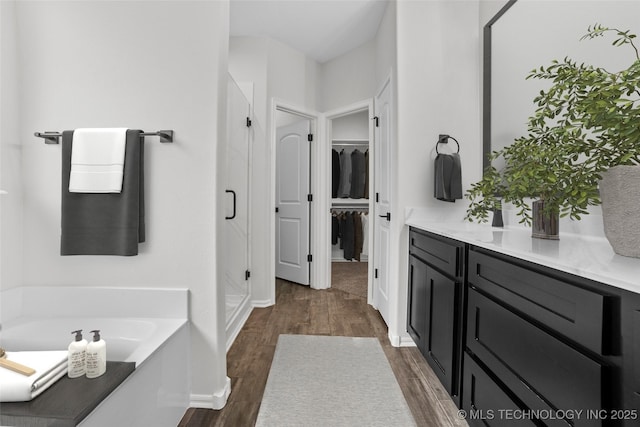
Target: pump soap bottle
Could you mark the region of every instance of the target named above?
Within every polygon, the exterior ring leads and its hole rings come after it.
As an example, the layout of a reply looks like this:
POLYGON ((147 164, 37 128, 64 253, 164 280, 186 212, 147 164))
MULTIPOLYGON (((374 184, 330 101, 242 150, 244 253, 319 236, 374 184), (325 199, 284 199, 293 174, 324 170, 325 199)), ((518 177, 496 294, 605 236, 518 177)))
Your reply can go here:
POLYGON ((105 341, 101 339, 99 330, 93 330, 92 333, 94 333, 93 341, 88 344, 86 350, 86 378, 95 378, 103 375, 106 371, 106 345, 105 341))
POLYGON ((75 340, 71 342, 68 348, 68 378, 74 378, 84 376, 86 372, 86 365, 85 365, 87 341, 82 338, 82 330, 77 330, 72 332, 75 336, 75 340))

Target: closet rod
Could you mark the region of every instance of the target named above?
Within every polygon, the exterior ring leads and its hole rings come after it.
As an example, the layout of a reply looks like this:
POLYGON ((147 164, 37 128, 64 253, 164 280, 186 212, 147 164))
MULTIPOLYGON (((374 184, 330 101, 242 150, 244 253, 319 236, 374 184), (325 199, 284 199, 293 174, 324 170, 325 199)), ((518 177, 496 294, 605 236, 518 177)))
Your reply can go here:
MULTIPOLYGON (((143 137, 150 136, 160 136, 160 143, 173 143, 174 130, 160 130, 155 132, 143 132, 139 135, 143 137)), ((45 139, 45 144, 59 144, 62 136, 62 132, 36 132, 33 134, 37 137, 45 139)))

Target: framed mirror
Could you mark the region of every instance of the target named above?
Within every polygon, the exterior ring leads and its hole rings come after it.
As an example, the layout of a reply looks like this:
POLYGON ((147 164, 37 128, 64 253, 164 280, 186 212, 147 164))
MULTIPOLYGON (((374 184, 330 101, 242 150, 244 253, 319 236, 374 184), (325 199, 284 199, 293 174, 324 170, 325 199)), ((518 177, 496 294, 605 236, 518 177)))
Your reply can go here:
MULTIPOLYGON (((534 69, 549 65, 555 59, 561 61, 567 56, 579 63, 585 62, 614 71, 628 66, 633 55, 629 46, 613 47, 614 38, 610 36, 580 41, 581 37, 596 23, 611 28, 616 28, 640 35, 640 0, 509 0, 484 27, 483 42, 484 51, 483 78, 483 171, 489 166, 488 156, 491 152, 502 148, 527 132, 527 118, 535 113, 534 97, 550 83, 534 79, 526 80, 527 75, 534 69)), ((501 164, 493 164, 500 170, 501 164)))

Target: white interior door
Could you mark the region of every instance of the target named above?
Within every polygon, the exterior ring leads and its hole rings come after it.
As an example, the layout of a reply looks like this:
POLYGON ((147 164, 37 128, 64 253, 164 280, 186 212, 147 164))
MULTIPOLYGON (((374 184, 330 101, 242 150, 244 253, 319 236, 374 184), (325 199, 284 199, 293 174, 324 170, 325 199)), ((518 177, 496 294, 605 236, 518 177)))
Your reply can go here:
POLYGON ((389 298, 389 252, 390 230, 391 190, 390 182, 391 142, 391 105, 390 82, 389 80, 375 98, 374 103, 374 115, 377 119, 374 133, 375 159, 374 189, 375 197, 373 221, 374 231, 374 267, 377 271, 377 279, 374 275, 373 288, 373 305, 378 309, 386 323, 389 324, 390 303, 389 298))
POLYGON ((310 193, 310 144, 308 137, 310 130, 310 123, 307 119, 293 124, 277 128, 276 139, 276 277, 308 286, 310 282, 310 267, 307 257, 310 252, 310 203, 307 198, 310 193))
POLYGON ((228 104, 226 162, 227 166, 225 204, 226 208, 225 235, 225 284, 226 314, 227 322, 231 319, 237 308, 249 294, 247 270, 249 270, 249 224, 250 154, 250 132, 247 126, 247 118, 250 114, 250 106, 249 102, 233 79, 229 78, 228 89, 228 104))

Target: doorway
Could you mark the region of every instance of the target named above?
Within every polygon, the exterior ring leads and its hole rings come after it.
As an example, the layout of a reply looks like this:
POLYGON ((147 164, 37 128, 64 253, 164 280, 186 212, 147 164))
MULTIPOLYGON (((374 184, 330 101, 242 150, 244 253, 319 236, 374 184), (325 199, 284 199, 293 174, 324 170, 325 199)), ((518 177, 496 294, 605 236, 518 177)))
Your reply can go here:
POLYGON ((374 266, 372 262, 373 234, 370 228, 370 212, 373 212, 373 200, 370 196, 374 194, 373 177, 374 173, 373 118, 373 100, 365 100, 340 109, 328 112, 326 116, 327 140, 325 147, 330 159, 325 177, 330 183, 330 193, 328 198, 330 205, 328 221, 330 229, 330 257, 326 266, 331 281, 330 287, 366 299, 370 305, 373 301, 372 285, 374 266))

